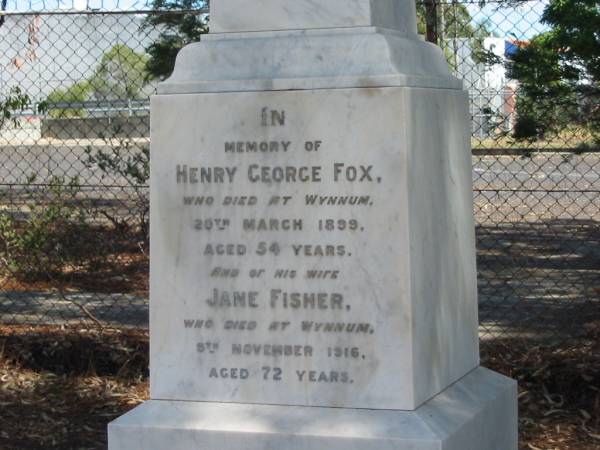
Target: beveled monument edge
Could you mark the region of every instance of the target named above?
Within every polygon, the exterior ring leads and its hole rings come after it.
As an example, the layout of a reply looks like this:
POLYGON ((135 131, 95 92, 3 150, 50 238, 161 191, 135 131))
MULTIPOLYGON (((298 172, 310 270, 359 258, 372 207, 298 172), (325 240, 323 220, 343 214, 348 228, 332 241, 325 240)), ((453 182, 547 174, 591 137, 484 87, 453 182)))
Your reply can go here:
POLYGON ((516 402, 517 382, 480 366, 414 411, 354 409, 319 407, 262 405, 233 403, 185 402, 162 400, 147 401, 109 424, 109 449, 114 450, 162 450, 168 441, 170 450, 186 450, 192 448, 220 448, 226 440, 229 446, 244 443, 246 450, 260 450, 281 448, 284 443, 289 450, 314 450, 326 447, 335 450, 347 448, 349 441, 358 441, 363 450, 435 450, 517 450, 516 402), (472 440, 473 434, 479 434, 478 440, 472 440))

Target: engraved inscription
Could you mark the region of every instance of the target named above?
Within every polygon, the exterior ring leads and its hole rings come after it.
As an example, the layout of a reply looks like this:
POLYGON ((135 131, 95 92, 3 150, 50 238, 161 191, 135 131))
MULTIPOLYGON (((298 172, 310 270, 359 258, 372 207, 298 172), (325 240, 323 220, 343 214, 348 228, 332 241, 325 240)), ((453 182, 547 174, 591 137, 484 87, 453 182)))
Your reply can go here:
POLYGON ((377 187, 383 180, 377 166, 369 161, 369 147, 343 160, 344 149, 334 149, 327 139, 308 126, 300 133, 293 127, 299 114, 291 108, 258 105, 258 116, 240 118, 239 123, 252 124, 239 134, 228 132, 209 145, 198 144, 197 155, 173 161, 168 169, 169 177, 177 194, 175 200, 186 214, 181 228, 192 236, 188 251, 199 254, 203 263, 194 268, 203 281, 186 299, 187 315, 178 322, 195 347, 191 348, 198 368, 195 377, 207 389, 237 389, 243 385, 245 391, 265 391, 276 385, 300 385, 305 392, 323 385, 336 389, 364 388, 370 368, 377 360, 373 350, 379 321, 369 312, 377 309, 376 286, 369 286, 374 298, 361 298, 356 288, 357 269, 349 270, 346 261, 359 261, 371 248, 364 243, 369 234, 370 215, 380 199, 377 187))

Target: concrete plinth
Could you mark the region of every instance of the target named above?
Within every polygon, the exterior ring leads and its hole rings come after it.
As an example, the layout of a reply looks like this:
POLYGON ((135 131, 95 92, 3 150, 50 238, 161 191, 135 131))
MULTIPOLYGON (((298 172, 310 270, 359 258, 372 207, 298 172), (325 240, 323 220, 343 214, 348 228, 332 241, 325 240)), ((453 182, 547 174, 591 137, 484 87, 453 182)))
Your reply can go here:
POLYGON ((352 409, 197 402, 149 401, 109 424, 109 449, 114 450, 219 450, 233 448, 240 450, 456 450, 517 450, 517 387, 514 381, 483 368, 478 368, 414 411, 352 409))

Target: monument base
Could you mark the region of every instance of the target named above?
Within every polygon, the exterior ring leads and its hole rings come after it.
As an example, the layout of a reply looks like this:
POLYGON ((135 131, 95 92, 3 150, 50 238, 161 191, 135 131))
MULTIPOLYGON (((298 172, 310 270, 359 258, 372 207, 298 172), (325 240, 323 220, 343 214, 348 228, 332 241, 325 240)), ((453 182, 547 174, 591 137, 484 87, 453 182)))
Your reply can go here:
POLYGON ((109 424, 109 450, 219 450, 231 448, 249 450, 478 450, 517 450, 517 386, 515 381, 479 367, 414 411, 378 410, 265 405, 150 400, 109 424))

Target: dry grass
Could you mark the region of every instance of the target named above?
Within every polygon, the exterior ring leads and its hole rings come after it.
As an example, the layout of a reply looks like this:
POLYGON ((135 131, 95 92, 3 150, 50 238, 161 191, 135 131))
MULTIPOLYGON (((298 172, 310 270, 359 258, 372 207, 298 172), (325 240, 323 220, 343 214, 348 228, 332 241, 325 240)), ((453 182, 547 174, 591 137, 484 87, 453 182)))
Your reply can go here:
POLYGON ((564 130, 558 135, 549 136, 548 138, 531 142, 525 141, 517 141, 509 134, 502 133, 499 129, 497 136, 493 137, 485 138, 472 137, 471 142, 473 149, 503 149, 507 150, 514 149, 519 149, 533 151, 573 150, 578 149, 582 150, 597 149, 598 146, 593 135, 587 130, 575 128, 569 128, 564 130))

